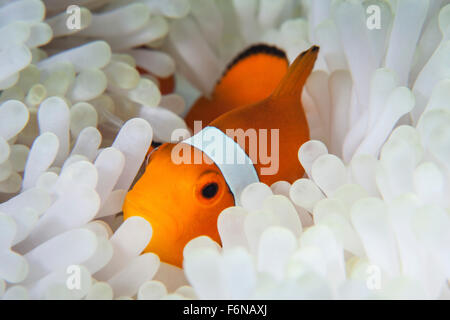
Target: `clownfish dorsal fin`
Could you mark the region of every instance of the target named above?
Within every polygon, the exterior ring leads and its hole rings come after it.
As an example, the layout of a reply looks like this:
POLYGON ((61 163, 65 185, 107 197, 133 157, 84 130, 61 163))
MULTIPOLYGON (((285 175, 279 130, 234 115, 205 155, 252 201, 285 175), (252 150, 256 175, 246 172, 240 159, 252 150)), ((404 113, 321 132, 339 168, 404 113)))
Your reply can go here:
POLYGON ((319 46, 313 46, 300 54, 289 67, 287 74, 283 78, 280 83, 271 96, 271 98, 274 98, 286 96, 292 96, 301 97, 302 89, 305 83, 313 68, 319 52, 319 46))
POLYGON ((273 91, 287 72, 289 63, 285 52, 275 47, 264 44, 256 44, 243 51, 231 61, 216 86, 213 95, 216 98, 223 99, 233 105, 242 106, 260 101, 268 97, 273 91))

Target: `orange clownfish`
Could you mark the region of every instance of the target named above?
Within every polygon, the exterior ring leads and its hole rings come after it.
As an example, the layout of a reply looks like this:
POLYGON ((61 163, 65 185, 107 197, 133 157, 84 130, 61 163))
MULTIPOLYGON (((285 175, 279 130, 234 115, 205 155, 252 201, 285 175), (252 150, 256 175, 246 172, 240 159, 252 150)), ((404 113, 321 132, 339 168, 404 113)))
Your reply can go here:
POLYGON ((301 102, 301 93, 305 82, 313 68, 319 49, 316 45, 300 54, 290 66, 284 52, 274 47, 263 45, 255 45, 243 52, 232 62, 215 88, 210 98, 202 97, 196 101, 184 120, 192 130, 195 120, 200 120, 208 125, 190 138, 178 143, 166 143, 151 152, 144 174, 140 178, 126 196, 123 209, 125 219, 132 216, 141 216, 151 223, 153 230, 152 238, 145 251, 157 253, 162 261, 177 266, 182 266, 184 246, 193 238, 203 235, 208 236, 220 244, 217 222, 218 216, 225 208, 238 204, 240 191, 248 184, 259 181, 269 185, 281 179, 292 183, 305 173, 298 161, 297 154, 299 147, 309 139, 309 129, 301 102), (278 163, 274 172, 263 174, 268 165, 252 149, 249 135, 240 140, 237 135, 231 136, 229 132, 246 132, 259 129, 276 130, 276 139, 268 139, 267 135, 254 135, 258 147, 266 138, 265 152, 276 146, 278 163), (216 140, 210 138, 204 147, 204 136, 221 138, 220 148, 226 148, 225 155, 211 147, 217 145, 216 140), (241 156, 246 162, 222 161, 233 148, 236 157, 241 156), (173 159, 181 154, 186 159, 203 159, 206 161, 180 162, 173 159))

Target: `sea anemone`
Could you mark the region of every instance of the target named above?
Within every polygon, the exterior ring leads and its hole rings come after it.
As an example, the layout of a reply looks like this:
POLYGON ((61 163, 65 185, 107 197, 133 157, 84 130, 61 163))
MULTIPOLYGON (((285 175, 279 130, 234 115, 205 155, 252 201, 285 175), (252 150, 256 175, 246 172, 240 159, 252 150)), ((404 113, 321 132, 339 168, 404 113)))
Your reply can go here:
POLYGON ((450 4, 443 0, 367 0, 275 1, 181 0, 159 1, 95 0, 83 1, 83 7, 71 6, 72 1, 34 0, 0 1, 0 297, 4 299, 374 299, 450 299, 450 254, 450 42, 449 38, 450 4), (312 136, 298 151, 299 162, 305 170, 305 177, 291 184, 282 180, 270 186, 260 183, 251 184, 240 194, 241 205, 225 209, 218 218, 221 247, 205 235, 194 239, 185 246, 183 270, 164 263, 154 253, 142 253, 152 237, 152 225, 137 216, 123 221, 121 213, 124 198, 138 173, 151 142, 169 142, 174 129, 187 129, 182 117, 199 95, 209 95, 230 59, 251 44, 263 42, 284 49, 290 61, 313 44, 320 45, 320 56, 303 92, 302 100, 312 136), (175 77, 175 92, 166 92, 164 82, 175 77))

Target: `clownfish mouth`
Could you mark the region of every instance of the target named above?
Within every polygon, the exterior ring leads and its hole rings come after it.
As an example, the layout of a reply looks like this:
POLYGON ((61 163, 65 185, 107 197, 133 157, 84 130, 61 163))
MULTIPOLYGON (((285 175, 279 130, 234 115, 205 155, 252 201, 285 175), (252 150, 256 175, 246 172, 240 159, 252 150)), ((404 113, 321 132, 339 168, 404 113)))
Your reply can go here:
POLYGON ((180 238, 183 233, 183 229, 181 224, 169 213, 162 210, 158 208, 147 205, 143 206, 136 202, 132 200, 127 196, 124 203, 123 210, 125 219, 132 216, 140 216, 147 220, 151 224, 154 235, 156 229, 158 232, 174 234, 179 236, 180 238))

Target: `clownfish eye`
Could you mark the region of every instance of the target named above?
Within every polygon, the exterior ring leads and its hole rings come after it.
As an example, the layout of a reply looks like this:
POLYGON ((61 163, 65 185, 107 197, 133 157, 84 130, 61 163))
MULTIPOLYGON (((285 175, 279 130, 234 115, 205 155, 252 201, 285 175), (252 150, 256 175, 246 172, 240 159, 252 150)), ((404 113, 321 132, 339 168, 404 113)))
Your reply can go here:
POLYGON ((213 182, 214 183, 209 183, 204 186, 201 191, 201 193, 204 198, 209 199, 213 198, 218 192, 219 187, 217 183, 213 182))
POLYGON ((224 194, 226 190, 226 184, 225 182, 218 172, 208 170, 208 171, 202 173, 199 177, 195 184, 193 189, 195 198, 198 204, 205 206, 213 206, 217 204, 220 200, 224 194))

